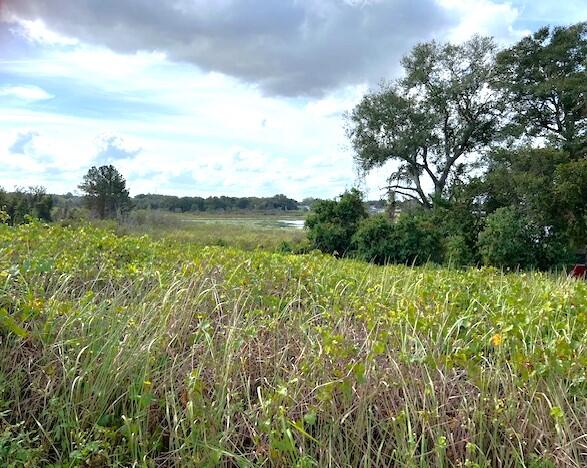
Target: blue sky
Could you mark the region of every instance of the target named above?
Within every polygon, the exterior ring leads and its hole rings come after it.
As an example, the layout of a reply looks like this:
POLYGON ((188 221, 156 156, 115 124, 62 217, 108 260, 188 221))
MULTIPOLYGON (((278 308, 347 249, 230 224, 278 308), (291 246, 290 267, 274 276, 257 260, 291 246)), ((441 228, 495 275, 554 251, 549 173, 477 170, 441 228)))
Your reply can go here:
MULTIPOLYGON (((182 195, 271 195, 281 192, 300 199, 306 196, 332 197, 358 182, 344 130, 343 112, 350 110, 368 89, 399 74, 399 59, 417 42, 433 39, 460 42, 476 33, 492 35, 504 46, 545 24, 568 24, 587 19, 586 0, 545 1, 451 0, 285 0, 278 2, 263 0, 177 0, 157 3, 149 0, 0 0, 0 185, 9 190, 16 186, 43 185, 55 193, 73 192, 90 165, 113 163, 126 176, 132 194, 149 192, 182 195)), ((361 181, 372 198, 379 196, 385 179, 385 168, 361 181)))

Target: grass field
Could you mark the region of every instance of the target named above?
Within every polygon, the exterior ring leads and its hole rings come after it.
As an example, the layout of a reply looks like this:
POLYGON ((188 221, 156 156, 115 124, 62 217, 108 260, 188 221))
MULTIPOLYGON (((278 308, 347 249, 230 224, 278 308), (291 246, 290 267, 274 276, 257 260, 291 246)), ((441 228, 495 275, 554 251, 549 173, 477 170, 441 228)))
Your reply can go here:
POLYGON ((162 238, 202 245, 232 246, 247 250, 261 249, 270 250, 283 249, 286 245, 292 249, 304 247, 306 236, 302 229, 304 220, 302 212, 266 213, 247 212, 243 213, 187 214, 179 214, 156 211, 150 212, 144 211, 121 228, 117 227, 121 233, 147 234, 154 238, 162 238))
POLYGON ((294 256, 258 250, 248 251, 231 247, 196 245, 188 235, 124 236, 93 226, 64 227, 34 224, 11 228, 0 224, 0 466, 340 466, 586 466, 587 457, 587 283, 535 273, 505 275, 493 269, 459 271, 434 267, 378 266, 316 254, 294 256))

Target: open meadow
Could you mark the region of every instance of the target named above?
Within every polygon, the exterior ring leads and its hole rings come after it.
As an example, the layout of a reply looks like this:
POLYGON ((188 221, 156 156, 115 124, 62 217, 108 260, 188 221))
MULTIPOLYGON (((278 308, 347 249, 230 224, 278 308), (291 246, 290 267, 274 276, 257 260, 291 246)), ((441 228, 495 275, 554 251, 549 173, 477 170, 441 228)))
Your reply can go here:
POLYGON ((246 250, 262 249, 271 250, 286 250, 300 248, 307 244, 306 235, 303 231, 304 212, 287 213, 264 212, 183 214, 171 213, 158 210, 143 210, 132 213, 130 217, 125 224, 121 226, 116 223, 112 225, 119 233, 147 234, 151 237, 158 239, 162 238, 201 245, 233 246, 246 250))
POLYGON ((430 466, 585 466, 587 459, 587 283, 542 273, 504 274, 492 268, 458 270, 438 267, 377 266, 316 253, 292 255, 222 246, 204 246, 174 238, 116 234, 112 229, 84 225, 68 227, 35 223, 13 227, 0 224, 0 464, 4 466, 430 466))

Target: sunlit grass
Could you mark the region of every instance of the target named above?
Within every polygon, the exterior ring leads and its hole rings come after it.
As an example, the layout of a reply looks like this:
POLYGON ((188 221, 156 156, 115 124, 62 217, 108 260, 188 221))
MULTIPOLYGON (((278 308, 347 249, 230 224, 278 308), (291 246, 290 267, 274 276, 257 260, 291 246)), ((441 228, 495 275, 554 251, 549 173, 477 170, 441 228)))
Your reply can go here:
POLYGON ((124 237, 89 226, 69 228, 36 224, 17 228, 0 227, 0 308, 24 331, 24 338, 10 330, 12 322, 2 321, 0 352, 0 464, 28 461, 31 466, 58 463, 68 466, 219 466, 584 466, 587 461, 587 288, 584 283, 538 273, 505 275, 493 269, 459 271, 434 267, 377 266, 315 254, 297 256, 224 247, 204 247, 168 238, 124 237))

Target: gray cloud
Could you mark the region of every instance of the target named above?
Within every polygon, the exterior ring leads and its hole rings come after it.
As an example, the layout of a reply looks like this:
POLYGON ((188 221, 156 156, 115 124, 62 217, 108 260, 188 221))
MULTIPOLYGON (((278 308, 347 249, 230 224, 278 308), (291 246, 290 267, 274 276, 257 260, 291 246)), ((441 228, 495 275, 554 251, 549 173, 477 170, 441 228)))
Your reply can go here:
POLYGON ((265 93, 283 95, 317 95, 342 85, 366 81, 377 81, 392 74, 401 55, 417 42, 440 35, 453 25, 451 20, 434 0, 240 0, 179 0, 164 2, 143 0, 5 0, 4 13, 24 19, 42 19, 52 30, 87 42, 102 44, 120 52, 134 52, 140 50, 154 50, 166 52, 171 60, 193 63, 205 70, 218 71, 258 85, 265 93))
POLYGON ((129 149, 121 138, 117 136, 103 136, 101 139, 99 152, 96 154, 95 158, 96 162, 107 163, 125 159, 131 159, 137 156, 141 152, 141 148, 133 149, 129 149))
POLYGON ((28 146, 30 145, 35 137, 38 136, 38 133, 33 131, 27 131, 29 132, 19 133, 16 139, 12 145, 8 148, 10 153, 15 154, 19 154, 24 155, 28 146))

